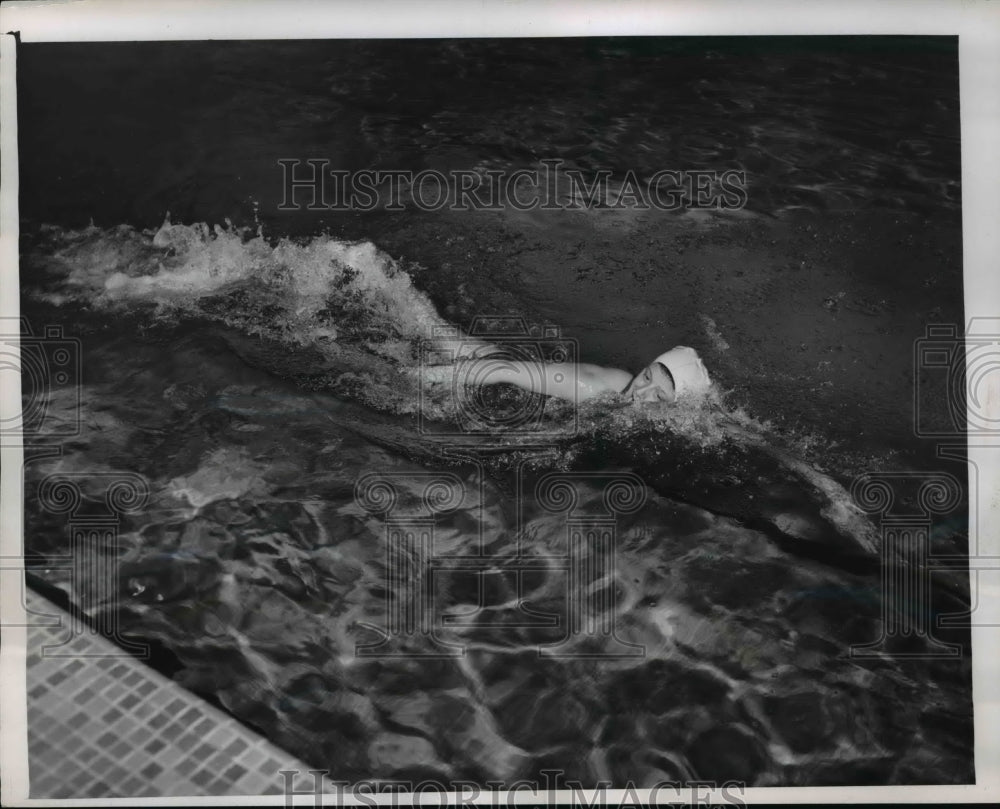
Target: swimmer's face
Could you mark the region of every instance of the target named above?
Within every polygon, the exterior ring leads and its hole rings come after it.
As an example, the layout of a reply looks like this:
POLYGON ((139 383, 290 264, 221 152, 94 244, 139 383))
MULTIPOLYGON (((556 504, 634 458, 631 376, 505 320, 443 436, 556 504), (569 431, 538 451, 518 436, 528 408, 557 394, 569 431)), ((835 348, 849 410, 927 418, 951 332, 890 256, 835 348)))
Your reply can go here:
POLYGON ((637 374, 625 389, 623 393, 634 401, 645 402, 673 402, 676 398, 676 392, 673 379, 664 365, 658 362, 653 362, 637 374))

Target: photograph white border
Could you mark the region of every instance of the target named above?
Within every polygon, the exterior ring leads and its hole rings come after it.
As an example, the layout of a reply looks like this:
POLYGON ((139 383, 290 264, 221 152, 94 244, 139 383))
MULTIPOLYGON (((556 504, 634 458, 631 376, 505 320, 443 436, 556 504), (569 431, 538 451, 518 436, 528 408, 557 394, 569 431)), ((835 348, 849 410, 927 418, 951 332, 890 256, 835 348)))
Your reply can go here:
MULTIPOLYGON (((614 2, 594 0, 478 1, 359 0, 350 2, 320 2, 304 0, 167 0, 132 3, 127 0, 72 0, 68 2, 9 2, 0 7, 0 146, 0 318, 19 316, 15 42, 9 33, 17 31, 22 42, 472 37, 884 34, 958 35, 960 58, 965 318, 1000 316, 1000 89, 1000 3, 989 0, 825 0, 821 2, 741 2, 734 0, 671 2, 614 2)), ((976 625, 972 631, 977 786, 808 787, 748 788, 747 803, 916 803, 997 802, 1000 795, 1000 569, 978 572, 976 625)), ((4 625, 0 655, 0 763, 4 806, 58 806, 284 805, 285 798, 102 799, 53 801, 28 799, 24 655, 26 635, 18 572, 0 563, 0 624, 4 625)), ((978 467, 978 490, 969 494, 978 518, 970 521, 970 545, 982 556, 1000 559, 1000 440, 970 440, 969 461, 978 467)), ((0 562, 18 558, 22 547, 22 453, 19 447, 4 447, 0 456, 0 562)), ((20 414, 20 391, 9 383, 0 390, 0 417, 10 419, 20 414)), ((1000 374, 994 372, 981 418, 1000 419, 1000 374)), ((538 803, 529 795, 516 795, 516 803, 538 803)), ((623 796, 620 790, 608 790, 608 802, 623 796)), ((573 794, 562 791, 556 800, 569 803, 573 794)), ((295 802, 312 806, 309 797, 295 802)))

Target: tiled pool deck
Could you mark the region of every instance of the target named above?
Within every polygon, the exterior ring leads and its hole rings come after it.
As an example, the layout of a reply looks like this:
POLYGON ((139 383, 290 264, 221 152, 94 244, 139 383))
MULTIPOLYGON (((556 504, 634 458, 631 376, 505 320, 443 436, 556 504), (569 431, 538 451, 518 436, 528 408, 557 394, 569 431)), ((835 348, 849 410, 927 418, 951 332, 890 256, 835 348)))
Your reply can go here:
POLYGON ((34 616, 27 633, 27 700, 30 798, 104 798, 281 795, 284 786, 279 770, 299 770, 296 782, 311 783, 310 767, 268 742, 264 738, 90 630, 73 633, 72 617, 29 589, 26 606, 34 616))

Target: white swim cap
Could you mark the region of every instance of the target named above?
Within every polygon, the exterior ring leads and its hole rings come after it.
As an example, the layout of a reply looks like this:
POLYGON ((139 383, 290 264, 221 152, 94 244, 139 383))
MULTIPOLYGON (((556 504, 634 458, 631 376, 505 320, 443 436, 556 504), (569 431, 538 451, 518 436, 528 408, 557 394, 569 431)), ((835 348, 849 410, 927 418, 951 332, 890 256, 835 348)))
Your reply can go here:
POLYGON ((657 357, 655 361, 664 365, 669 371, 673 379, 677 398, 684 396, 704 394, 709 389, 711 382, 708 372, 698 354, 692 347, 678 346, 657 357))

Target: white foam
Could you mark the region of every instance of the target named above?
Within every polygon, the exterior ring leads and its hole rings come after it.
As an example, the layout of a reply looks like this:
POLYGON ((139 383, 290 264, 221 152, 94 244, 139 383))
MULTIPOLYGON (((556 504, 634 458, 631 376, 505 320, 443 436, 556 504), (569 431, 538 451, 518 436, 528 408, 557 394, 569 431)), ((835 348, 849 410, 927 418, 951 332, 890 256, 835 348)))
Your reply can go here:
POLYGON ((387 336, 395 334, 410 339, 422 339, 435 327, 447 325, 426 295, 414 286, 411 278, 394 260, 370 242, 347 242, 321 235, 301 243, 285 238, 272 245, 259 234, 251 236, 244 230, 218 226, 173 224, 168 220, 154 233, 142 233, 126 226, 105 230, 93 227, 74 232, 51 228, 46 232, 55 243, 54 258, 65 266, 66 289, 55 294, 83 298, 99 306, 145 302, 184 308, 241 282, 258 284, 283 307, 301 341, 337 338, 339 331, 334 321, 311 322, 332 304, 364 312, 367 324, 382 328, 387 336))

